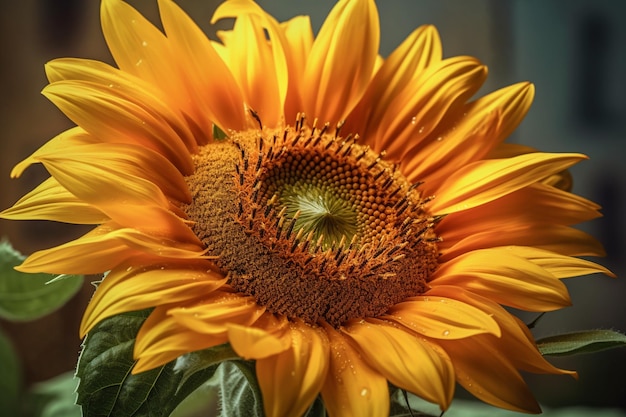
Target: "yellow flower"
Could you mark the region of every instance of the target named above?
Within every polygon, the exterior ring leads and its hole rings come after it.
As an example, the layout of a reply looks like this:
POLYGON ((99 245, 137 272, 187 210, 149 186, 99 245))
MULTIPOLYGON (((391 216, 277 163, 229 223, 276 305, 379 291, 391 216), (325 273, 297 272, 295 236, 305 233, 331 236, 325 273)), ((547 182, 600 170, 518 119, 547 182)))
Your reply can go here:
POLYGON ((102 1, 102 28, 118 69, 101 62, 82 59, 58 59, 45 67, 50 83, 42 92, 78 126, 60 134, 12 170, 16 178, 32 163, 42 163, 52 176, 1 215, 8 219, 39 219, 96 225, 92 232, 72 242, 32 254, 18 269, 28 272, 93 274, 108 271, 83 317, 82 336, 101 320, 123 312, 155 307, 136 338, 134 373, 151 369, 190 352, 229 342, 240 356, 254 360, 267 416, 301 416, 320 393, 331 416, 385 416, 389 408, 388 381, 446 409, 452 400, 456 382, 485 402, 508 409, 535 412, 540 409, 518 371, 575 374, 555 368, 543 359, 525 325, 501 306, 537 312, 556 310, 571 303, 562 278, 599 272, 611 275, 605 268, 575 256, 602 255, 600 244, 571 225, 598 217, 598 205, 559 188, 567 168, 586 157, 579 154, 549 154, 502 143, 523 118, 533 100, 533 85, 519 82, 468 103, 486 78, 487 69, 471 56, 442 59, 440 40, 433 26, 418 27, 386 60, 379 56, 379 19, 373 0, 339 0, 314 39, 308 16, 279 23, 250 0, 228 0, 217 9, 213 20, 235 17, 234 29, 219 34, 220 42, 209 41, 183 11, 170 0, 158 0, 164 34, 122 0, 102 1))

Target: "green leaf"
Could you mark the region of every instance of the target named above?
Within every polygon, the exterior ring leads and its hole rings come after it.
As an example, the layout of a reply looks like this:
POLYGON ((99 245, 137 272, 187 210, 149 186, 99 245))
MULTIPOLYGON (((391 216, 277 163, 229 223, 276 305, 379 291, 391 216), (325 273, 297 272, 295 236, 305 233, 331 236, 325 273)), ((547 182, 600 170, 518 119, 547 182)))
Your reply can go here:
POLYGON ((0 415, 5 416, 10 416, 17 415, 18 406, 18 402, 22 386, 21 369, 20 363, 15 351, 8 338, 0 331, 0 367, 1 371, 0 384, 0 415))
POLYGON ((243 361, 230 361, 222 363, 210 382, 218 391, 219 399, 218 404, 221 417, 264 417, 262 397, 254 369, 254 363, 243 361))
MULTIPOLYGON (((241 360, 232 349, 228 343, 210 349, 194 352, 180 357, 176 362, 175 369, 182 372, 182 377, 177 395, 181 396, 181 392, 189 392, 190 388, 198 387, 198 382, 201 382, 199 387, 185 398, 172 414, 171 417, 184 417, 189 415, 212 415, 217 411, 224 416, 239 415, 230 408, 236 404, 245 404, 247 408, 249 403, 246 397, 250 394, 254 397, 255 393, 260 399, 260 391, 248 387, 248 378, 253 377, 256 385, 254 372, 246 368, 250 364, 234 362, 241 360), (226 385, 232 386, 232 392, 226 385), (241 396, 242 398, 231 398, 241 396), (221 402, 222 406, 217 405, 221 402)), ((242 415, 255 416, 251 413, 255 406, 251 405, 242 415)), ((257 412, 263 408, 259 406, 257 412)))
POLYGON ((227 139, 228 137, 227 135, 221 128, 214 124, 213 127, 213 137, 217 140, 227 139))
POLYGON ((184 399, 172 412, 169 417, 189 417, 212 416, 216 414, 218 398, 217 390, 210 383, 204 383, 184 399))
POLYGON ((234 360, 239 359, 238 355, 234 352, 229 344, 223 344, 210 349, 194 352, 181 356, 176 363, 176 370, 182 372, 182 378, 180 382, 181 388, 195 375, 203 371, 210 370, 214 372, 219 364, 227 360, 234 360))
POLYGON ((81 408, 75 404, 76 395, 75 391, 78 380, 74 377, 73 372, 68 372, 46 381, 37 384, 31 389, 26 406, 26 415, 40 417, 81 417, 81 408))
POLYGON ((83 350, 78 364, 77 375, 80 379, 77 403, 81 405, 85 417, 113 416, 118 417, 135 416, 167 417, 186 398, 209 380, 215 373, 221 361, 238 357, 227 344, 210 349, 185 355, 178 359, 158 368, 138 374, 131 374, 132 369, 136 362, 133 358, 133 349, 137 332, 149 314, 147 310, 118 315, 104 320, 89 333, 83 344, 83 350))
POLYGON ((13 268, 21 263, 26 258, 18 252, 6 241, 1 241, 0 246, 0 317, 14 321, 22 321, 33 320, 46 315, 64 305, 81 288, 83 281, 82 276, 73 276, 63 275, 61 280, 50 274, 28 274, 17 271, 13 268))
MULTIPOLYGON (((130 372, 135 362, 132 356, 132 349, 137 331, 147 316, 146 311, 115 316, 103 321, 90 332, 83 343, 83 349, 80 356, 76 375, 81 379, 77 390, 78 396, 77 403, 81 405, 85 416, 108 416, 112 414, 121 397, 123 398, 135 390, 141 380, 145 379, 147 373, 141 374, 140 381, 130 377, 130 372)), ((125 415, 133 414, 124 409, 125 415)), ((139 394, 136 398, 142 398, 139 394)), ((125 409, 133 406, 126 406, 125 409)))
MULTIPOLYGON (((203 384, 184 400, 174 411, 170 417, 212 416, 227 417, 264 417, 262 397, 254 369, 254 363, 237 359, 221 363, 210 380, 203 384)), ((327 417, 326 411, 322 399, 318 396, 303 417, 327 417)), ((214 353, 207 351, 192 353, 200 357, 211 358, 214 353)), ((226 352, 230 349, 230 345, 221 345, 218 350, 226 352)))
POLYGON ((539 350, 543 355, 562 356, 589 353, 614 348, 626 346, 626 335, 616 331, 610 330, 590 330, 551 336, 536 341, 539 350))

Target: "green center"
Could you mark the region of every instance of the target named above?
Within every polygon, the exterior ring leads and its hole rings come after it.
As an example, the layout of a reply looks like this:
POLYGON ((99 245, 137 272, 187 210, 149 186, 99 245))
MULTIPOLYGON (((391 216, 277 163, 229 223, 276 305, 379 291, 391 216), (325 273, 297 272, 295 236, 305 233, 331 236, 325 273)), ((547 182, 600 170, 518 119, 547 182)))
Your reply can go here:
POLYGON ((289 218, 296 218, 295 230, 302 228, 305 234, 313 233, 313 238, 320 241, 323 249, 327 249, 333 246, 343 245, 345 248, 349 244, 357 233, 358 229, 357 213, 352 203, 339 197, 331 190, 325 187, 322 188, 308 184, 296 183, 297 184, 284 186, 280 195, 279 201, 286 207, 286 213, 289 218))

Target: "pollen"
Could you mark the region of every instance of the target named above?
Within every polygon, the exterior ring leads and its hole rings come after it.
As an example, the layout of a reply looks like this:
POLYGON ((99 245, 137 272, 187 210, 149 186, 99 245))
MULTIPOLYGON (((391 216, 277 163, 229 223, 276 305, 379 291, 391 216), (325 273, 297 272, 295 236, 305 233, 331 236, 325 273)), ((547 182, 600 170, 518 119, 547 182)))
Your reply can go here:
POLYGON ((304 117, 299 117, 294 126, 278 129, 256 129, 230 133, 229 138, 203 148, 195 157, 195 173, 186 178, 193 196, 193 202, 184 208, 194 230, 236 291, 255 297, 257 302, 271 312, 313 323, 324 321, 336 327, 352 319, 381 316, 391 306, 409 297, 421 294, 428 288, 429 278, 437 267, 438 239, 432 229, 439 219, 430 215, 425 207, 430 199, 421 195, 418 184, 410 184, 399 172, 396 165, 385 161, 384 156, 358 143, 358 135, 341 136, 341 124, 330 130, 328 123, 320 128, 306 126, 304 117))

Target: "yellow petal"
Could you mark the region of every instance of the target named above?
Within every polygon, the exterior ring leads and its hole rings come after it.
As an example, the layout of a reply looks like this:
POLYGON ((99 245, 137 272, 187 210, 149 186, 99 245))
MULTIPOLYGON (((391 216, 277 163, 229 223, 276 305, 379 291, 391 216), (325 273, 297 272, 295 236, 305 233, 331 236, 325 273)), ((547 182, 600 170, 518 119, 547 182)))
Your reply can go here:
POLYGON ((302 75, 306 67, 307 56, 314 42, 314 37, 309 16, 300 15, 293 18, 285 22, 280 23, 280 27, 284 33, 284 37, 287 43, 288 56, 296 69, 295 73, 302 75))
POLYGON ((587 260, 563 255, 550 251, 534 247, 520 246, 510 246, 506 249, 516 256, 522 257, 539 266, 558 278, 567 278, 597 273, 602 273, 611 277, 616 277, 613 273, 603 266, 587 260))
POLYGON ((491 335, 480 335, 459 340, 439 340, 438 342, 448 354, 454 366, 458 383, 477 398, 495 406, 516 411, 537 413, 541 410, 516 368, 537 372, 572 374, 573 373, 555 368, 545 361, 529 338, 529 334, 523 332, 509 313, 489 299, 453 286, 442 286, 431 289, 432 293, 440 296, 454 298, 491 314, 502 330, 501 338, 496 338, 491 335))
POLYGON ((487 248, 511 245, 535 247, 570 256, 604 256, 604 251, 601 244, 590 235, 577 229, 567 226, 548 223, 531 223, 513 222, 500 224, 498 228, 488 229, 482 232, 469 235, 457 241, 443 241, 439 246, 441 251, 440 262, 446 262, 456 257, 475 250, 487 248))
MULTIPOLYGON (((537 152, 537 150, 529 146, 517 144, 501 143, 486 156, 487 159, 507 158, 524 154, 535 152, 537 152)), ((571 191, 573 184, 573 178, 569 170, 563 170, 550 175, 542 179, 540 183, 565 191, 571 191)))
POLYGON ((185 85, 188 98, 187 103, 193 106, 189 111, 193 113, 197 122, 201 124, 203 119, 211 120, 225 131, 228 129, 241 130, 245 124, 243 97, 235 80, 227 66, 206 36, 201 30, 177 4, 170 0, 159 0, 159 7, 162 22, 169 41, 179 57, 179 77, 185 85))
POLYGON ((111 269, 125 260, 137 254, 137 252, 129 249, 121 240, 114 237, 119 230, 111 232, 107 226, 102 226, 73 241, 47 250, 37 251, 30 255, 20 266, 16 267, 18 271, 31 273, 38 272, 65 274, 97 274, 111 269))
POLYGON ((519 190, 477 207, 448 215, 438 224, 436 230, 437 234, 443 238, 442 247, 449 247, 463 239, 480 234, 485 231, 507 229, 516 224, 531 229, 537 224, 571 225, 600 217, 599 208, 597 204, 571 193, 559 190, 541 183, 537 183, 519 190))
POLYGON ((227 18, 235 18, 235 19, 244 14, 255 15, 264 19, 266 25, 278 26, 278 22, 269 14, 264 11, 258 4, 251 0, 227 0, 219 5, 215 11, 211 19, 211 24, 215 24, 219 20, 227 18))
MULTIPOLYGON (((432 25, 424 25, 415 30, 381 63, 381 67, 376 73, 362 99, 347 119, 346 126, 347 131, 363 133, 376 130, 376 126, 368 122, 380 119, 395 96, 408 84, 414 81, 423 70, 441 60, 442 48, 437 30, 432 25)), ((365 140, 370 139, 367 134, 365 140)))
POLYGON ((389 309, 389 313, 381 317, 397 323, 424 336, 436 339, 461 339, 480 334, 487 333, 499 336, 500 332, 496 322, 486 313, 467 304, 451 299, 427 295, 412 297, 405 301, 397 304, 389 309))
POLYGON ((33 190, 25 195, 11 207, 1 212, 0 217, 13 220, 46 220, 77 224, 99 224, 104 223, 110 220, 103 212, 85 202, 80 200, 60 185, 55 178, 49 178, 33 190))
POLYGON ((112 95, 121 95, 123 101, 129 97, 137 103, 143 103, 149 112, 159 113, 161 118, 173 127, 190 150, 195 150, 197 146, 197 137, 194 123, 189 120, 189 115, 185 113, 189 108, 179 109, 181 104, 185 104, 191 102, 186 94, 182 103, 177 102, 171 93, 162 90, 158 85, 154 85, 136 76, 120 70, 100 61, 72 58, 54 59, 46 64, 46 73, 50 82, 55 83, 63 81, 79 81, 96 84, 102 87, 103 91, 108 92, 112 95))
MULTIPOLYGON (((471 149, 465 150, 463 144, 477 144, 479 148, 490 146, 490 139, 497 137, 496 132, 501 120, 501 112, 497 110, 482 118, 480 125, 475 126, 467 125, 458 130, 454 129, 454 138, 449 138, 443 135, 438 137, 425 139, 424 144, 417 147, 407 154, 401 164, 403 172, 407 172, 407 179, 412 182, 423 182, 422 192, 426 195, 432 195, 442 187, 441 183, 447 179, 457 171, 459 166, 463 166, 470 162, 474 162, 480 158, 471 158, 474 156, 471 149), (462 140, 460 144, 455 139, 462 140), (464 155, 459 158, 455 155, 464 155), (425 159, 423 155, 429 155, 425 159)), ((433 132, 430 136, 437 133, 433 132)))
MULTIPOLYGON (((85 159, 89 159, 93 153, 99 153, 101 159, 106 161, 110 168, 119 170, 146 179, 159 187, 169 200, 186 203, 191 203, 191 195, 183 175, 165 158, 161 155, 148 149, 142 149, 134 145, 125 144, 88 145, 81 148, 85 159)), ((75 158, 80 157, 75 154, 75 158)))
POLYGON ((135 374, 146 371, 163 365, 178 358, 184 354, 213 347, 225 343, 227 339, 225 333, 217 335, 200 335, 196 332, 182 325, 174 318, 168 315, 168 306, 162 306, 156 308, 146 320, 138 332, 134 347, 134 357, 138 360, 131 373, 135 374))
MULTIPOLYGON (((164 350, 154 354, 143 354, 139 357, 137 357, 134 365, 131 371, 131 375, 135 375, 141 373, 160 367, 174 360, 178 360, 184 355, 193 352, 188 350, 186 349, 178 351, 172 350, 168 351, 164 350)), ((209 344, 207 340, 200 342, 192 339, 196 336, 192 333, 186 332, 182 333, 177 341, 185 342, 185 341, 189 342, 188 346, 193 346, 197 344, 198 348, 192 351, 207 349, 221 343, 209 344)))
POLYGON ((449 111, 455 107, 459 106, 472 96, 480 87, 486 78, 487 72, 486 68, 476 59, 462 56, 444 60, 421 72, 419 77, 409 84, 404 86, 385 109, 379 120, 372 118, 369 125, 377 127, 374 134, 376 142, 373 148, 377 151, 386 150, 388 159, 394 161, 411 160, 415 158, 414 154, 422 148, 422 141, 434 130, 449 111))
POLYGON ((531 194, 530 198, 536 199, 535 203, 542 209, 546 211, 552 209, 553 215, 549 222, 569 225, 588 221, 602 216, 599 210, 599 205, 585 198, 544 183, 538 183, 528 187, 531 194))
POLYGON ((580 154, 563 154, 533 153, 506 159, 490 160, 476 162, 461 168, 441 185, 430 207, 431 212, 441 214, 465 210, 494 200, 538 181, 545 177, 562 170, 578 162, 586 157, 580 154))
POLYGON ((101 84, 114 84, 111 88, 129 84, 136 84, 145 89, 150 89, 150 84, 139 78, 118 69, 106 63, 96 60, 80 58, 56 58, 46 63, 44 68, 49 83, 71 80, 80 81, 88 81, 101 84))
POLYGON ((511 359, 515 367, 521 370, 528 372, 546 374, 554 374, 569 375, 575 379, 579 378, 577 372, 558 368, 547 361, 537 348, 535 341, 526 324, 516 317, 509 315, 509 320, 499 320, 505 334, 502 343, 502 351, 507 352, 515 352, 511 359))
MULTIPOLYGON (((155 97, 150 98, 146 95, 135 96, 133 92, 88 81, 59 81, 47 86, 42 93, 78 125, 91 134, 104 142, 123 143, 132 143, 144 146, 160 153, 168 159, 184 174, 193 173, 193 164, 188 147, 195 143, 192 133, 186 128, 182 120, 155 97)), ((139 93, 139 89, 134 89, 134 93, 139 93)))
POLYGON ((365 322, 349 324, 344 330, 357 344, 368 363, 376 369, 395 386, 409 391, 428 401, 438 404, 443 411, 449 407, 454 391, 455 380, 453 366, 445 353, 424 339, 420 340, 417 336, 399 328, 393 327, 381 320, 369 319, 365 322))
POLYGON ((58 58, 46 63, 45 68, 46 74, 50 84, 63 81, 80 81, 91 82, 97 84, 104 85, 113 90, 121 90, 133 94, 146 95, 146 97, 155 96, 159 100, 167 99, 167 96, 160 90, 153 85, 138 77, 121 70, 101 61, 79 58, 58 58))
POLYGON ((325 325, 325 330, 327 334, 330 346, 330 361, 326 380, 321 391, 323 402, 330 416, 388 417, 390 411, 389 392, 386 378, 369 366, 365 358, 348 342, 347 337, 339 333, 332 327, 325 325))
POLYGON ((250 0, 229 0, 221 4, 216 10, 211 23, 223 18, 236 17, 235 26, 228 39, 227 45, 230 66, 239 82, 246 97, 246 101, 260 116, 264 124, 275 126, 280 120, 287 93, 289 78, 288 64, 285 50, 288 42, 277 21, 254 2, 250 0), (275 117, 271 110, 278 111, 279 117, 275 117), (277 106, 273 109, 269 106, 277 106), (264 99, 263 95, 269 96, 264 99))
POLYGON ((103 0, 101 4, 101 23, 104 36, 113 57, 121 70, 134 75, 156 86, 163 86, 167 84, 178 86, 176 73, 172 65, 174 60, 165 36, 140 13, 127 3, 120 0, 103 0))
POLYGON ((519 83, 501 89, 466 105, 461 116, 443 131, 435 131, 426 142, 420 153, 413 160, 403 159, 402 164, 402 171, 409 173, 409 181, 424 181, 426 186, 432 188, 434 183, 440 182, 456 172, 458 168, 474 161, 481 159, 488 154, 491 149, 508 137, 522 120, 530 107, 534 94, 534 86, 529 83, 519 83))
POLYGON ((40 154, 39 160, 53 160, 79 161, 87 163, 93 168, 100 167, 103 172, 107 171, 112 173, 121 172, 145 179, 158 186, 161 191, 167 195, 168 199, 186 203, 191 203, 191 195, 183 175, 163 156, 151 150, 128 144, 94 144, 81 146, 65 152, 66 156, 60 152, 40 154))
MULTIPOLYGON (((280 46, 277 42, 271 43, 267 41, 262 23, 257 16, 245 14, 237 17, 229 42, 226 46, 229 50, 230 64, 231 69, 244 95, 247 104, 258 113, 264 125, 276 127, 283 116, 283 109, 286 92, 282 92, 279 88, 280 82, 275 59, 274 49, 280 46)), ((282 76, 287 77, 286 71, 282 76)))
POLYGON ((567 191, 571 191, 573 184, 573 178, 569 170, 565 170, 554 174, 542 180, 543 184, 562 190, 567 191))
POLYGON ((441 265, 432 278, 431 286, 444 285, 458 286, 480 295, 487 297, 501 304, 529 311, 549 311, 561 308, 571 304, 567 289, 563 283, 543 268, 515 254, 508 247, 479 250, 467 253, 441 265))
POLYGON ((290 339, 283 337, 279 334, 260 328, 232 324, 228 326, 228 338, 235 352, 244 359, 262 359, 282 352, 288 348, 290 344, 290 339))
POLYGON ((550 364, 541 354, 537 348, 528 327, 498 304, 490 299, 467 291, 461 288, 453 286, 436 286, 430 292, 431 294, 455 299, 473 306, 492 315, 503 333, 497 342, 488 335, 480 335, 475 338, 484 339, 486 343, 494 343, 503 355, 510 354, 508 358, 517 368, 536 373, 567 374, 575 376, 575 372, 559 369, 550 364))
POLYGON ((135 311, 153 307, 163 303, 182 303, 195 299, 200 295, 207 295, 219 288, 226 283, 226 279, 209 269, 211 265, 206 261, 187 262, 186 263, 158 264, 147 267, 129 266, 124 265, 111 271, 106 276, 99 285, 84 314, 81 324, 81 337, 91 330, 97 323, 106 318, 118 314, 130 311, 135 311))
POLYGON ((253 298, 233 293, 223 292, 217 291, 202 298, 200 303, 192 306, 176 308, 172 308, 168 313, 173 317, 182 325, 197 333, 209 335, 223 335, 227 337, 229 327, 233 324, 237 324, 245 326, 249 326, 257 320, 264 312, 264 308, 257 305, 253 298))
POLYGON ((147 235, 133 229, 121 228, 107 223, 97 228, 78 239, 53 248, 36 252, 32 254, 16 269, 23 272, 41 272, 61 274, 98 274, 112 269, 116 266, 130 258, 140 256, 146 253, 165 258, 200 259, 204 256, 201 248, 147 235))
POLYGON ((547 361, 537 348, 534 338, 530 332, 527 325, 515 316, 511 316, 509 321, 500 320, 505 336, 503 339, 502 350, 505 352, 517 352, 512 358, 513 365, 520 370, 535 373, 568 375, 575 379, 578 379, 578 372, 558 368, 547 361))
POLYGON ((284 339, 290 342, 288 348, 275 355, 257 360, 256 371, 263 399, 265 413, 266 417, 295 416, 302 416, 318 395, 325 380, 328 369, 329 355, 328 342, 324 332, 316 327, 297 322, 292 323, 284 339))
POLYGON ((304 83, 303 79, 307 63, 307 59, 313 44, 314 39, 309 16, 296 16, 288 21, 281 23, 280 26, 283 32, 286 41, 285 50, 289 74, 289 81, 286 100, 285 98, 285 120, 291 122, 296 119, 298 112, 302 111, 303 107, 301 95, 301 87, 304 83))
POLYGON ((68 153, 43 154, 37 157, 62 186, 80 199, 96 207, 116 222, 123 226, 132 227, 145 232, 181 242, 200 244, 198 239, 185 222, 177 215, 169 211, 169 202, 161 189, 149 179, 159 182, 174 195, 190 202, 190 194, 180 173, 163 158, 152 152, 143 151, 133 146, 117 146, 102 144, 84 145, 79 151, 68 153))
POLYGON ((490 151, 486 158, 489 159, 497 159, 508 158, 524 154, 536 152, 538 150, 529 146, 525 145, 510 143, 501 143, 494 149, 490 151))
MULTIPOLYGON (((107 144, 86 145, 73 152, 58 152, 41 154, 37 156, 37 160, 42 162, 55 179, 73 194, 83 200, 95 205, 109 206, 108 200, 112 199, 134 203, 167 207, 169 204, 161 189, 152 182, 136 174, 144 174, 150 165, 144 167, 140 165, 143 161, 141 156, 136 161, 119 153, 120 149, 116 149, 107 144), (109 163, 116 165, 109 168, 109 163)), ((141 155, 141 149, 134 149, 135 155, 141 155)), ((153 171, 158 168, 154 166, 153 171)))
POLYGON ((342 0, 335 5, 324 22, 313 44, 308 60, 303 80, 303 101, 305 114, 311 119, 317 118, 321 121, 334 124, 344 119, 361 98, 372 76, 378 53, 380 34, 378 13, 373 0, 364 0, 360 1, 342 0))
POLYGON ((47 142, 26 159, 16 165, 11 172, 11 178, 16 178, 20 177, 26 168, 33 164, 38 162, 37 157, 39 154, 52 153, 58 151, 67 152, 77 146, 88 144, 97 143, 101 142, 97 138, 89 134, 79 127, 74 127, 59 134, 47 142))
POLYGON ((222 18, 238 18, 246 14, 252 16, 259 21, 262 26, 267 32, 269 40, 272 45, 273 61, 275 66, 276 76, 278 83, 279 95, 283 101, 286 94, 288 82, 288 78, 287 59, 285 55, 285 50, 287 47, 288 41, 284 32, 281 28, 279 23, 269 14, 264 11, 258 4, 251 0, 229 0, 219 5, 211 20, 211 24, 222 18))
POLYGON ((450 357, 455 367, 457 382, 473 395, 483 401, 498 407, 515 411, 534 413, 540 413, 541 409, 521 376, 509 359, 516 352, 505 352, 499 349, 499 338, 477 336, 460 340, 439 342, 450 357))

